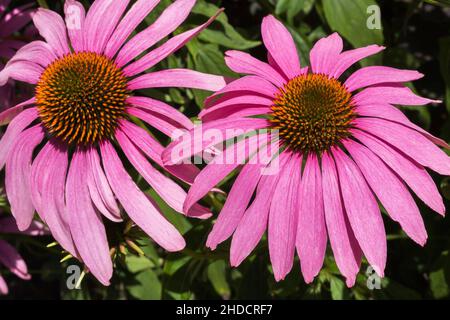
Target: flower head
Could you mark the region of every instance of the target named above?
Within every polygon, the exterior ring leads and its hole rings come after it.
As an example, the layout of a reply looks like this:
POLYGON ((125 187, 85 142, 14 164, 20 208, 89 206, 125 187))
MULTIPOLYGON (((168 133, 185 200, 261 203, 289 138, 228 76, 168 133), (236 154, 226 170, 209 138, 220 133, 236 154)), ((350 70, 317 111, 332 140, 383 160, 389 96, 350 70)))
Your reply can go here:
MULTIPOLYGON (((31 279, 31 275, 28 272, 27 266, 24 260, 12 245, 0 238, 0 265, 5 267, 12 273, 23 280, 27 280, 31 279)), ((2 216, 0 219, 0 234, 20 234, 34 236, 38 236, 47 234, 47 230, 43 224, 34 220, 26 231, 19 231, 12 217, 6 217, 2 216)), ((8 286, 0 273, 0 294, 8 294, 8 286)))
MULTIPOLYGON (((215 91, 221 89, 225 83, 222 77, 210 75, 184 69, 163 70, 142 74, 181 47, 210 24, 215 16, 202 25, 175 36, 149 52, 144 52, 172 33, 186 19, 196 0, 177 0, 168 7, 152 25, 127 40, 136 28, 160 1, 153 0, 138 0, 127 10, 130 0, 95 0, 87 13, 81 2, 67 0, 64 7, 65 21, 57 12, 39 8, 32 19, 44 41, 33 41, 19 50, 0 73, 0 84, 5 84, 10 78, 35 85, 35 97, 0 114, 0 124, 8 124, 7 130, 0 142, 0 168, 6 167, 6 193, 20 230, 28 228, 36 211, 49 227, 53 235, 65 250, 85 263, 86 267, 106 286, 112 275, 112 264, 109 246, 103 219, 119 222, 129 218, 159 244, 170 252, 184 249, 185 241, 178 231, 161 213, 155 203, 140 190, 127 171, 119 155, 123 152, 124 156, 168 205, 181 213, 186 193, 181 187, 150 164, 149 159, 184 182, 191 183, 198 171, 194 166, 165 166, 160 158, 163 148, 145 129, 133 123, 133 118, 139 118, 168 136, 177 128, 189 129, 193 126, 189 119, 165 103, 138 95, 137 90, 150 88, 181 87, 215 91)), ((210 216, 208 209, 197 205, 187 215, 202 218, 210 216)))
MULTIPOLYGON (((437 145, 449 148, 447 144, 409 121, 403 113, 393 105, 424 105, 435 101, 417 96, 402 83, 422 78, 422 73, 379 66, 363 67, 347 77, 343 73, 357 62, 384 49, 377 44, 344 52, 342 38, 336 33, 318 41, 310 52, 311 66, 301 67, 293 39, 287 29, 271 15, 262 22, 262 37, 268 52, 268 63, 259 60, 244 52, 230 51, 226 53, 226 63, 233 71, 247 75, 232 82, 206 100, 206 108, 199 114, 203 122, 203 130, 253 129, 260 136, 270 136, 269 142, 278 151, 271 161, 277 161, 280 170, 264 175, 262 169, 267 163, 250 161, 268 148, 254 147, 232 187, 226 202, 207 240, 207 246, 213 249, 220 243, 232 236, 230 261, 233 266, 239 265, 256 246, 267 228, 270 257, 276 280, 282 280, 290 271, 297 251, 305 281, 309 283, 321 271, 329 238, 337 265, 350 286, 354 284, 363 254, 379 275, 383 276, 386 260, 386 235, 377 198, 390 215, 415 242, 424 246, 427 235, 421 215, 408 187, 429 207, 443 215, 445 210, 441 197, 425 167, 445 175, 450 175, 450 159, 437 145)), ((212 160, 197 177, 190 190, 184 207, 187 211, 213 187, 241 164, 224 165, 212 160)), ((254 135, 248 135, 227 148, 224 153, 238 153, 257 140, 254 135)), ((172 143, 162 156, 166 163, 174 163, 173 151, 188 139, 180 139, 172 143)), ((221 142, 215 139, 213 143, 203 139, 202 149, 221 142)), ((185 158, 198 151, 198 149, 184 153, 185 158)))

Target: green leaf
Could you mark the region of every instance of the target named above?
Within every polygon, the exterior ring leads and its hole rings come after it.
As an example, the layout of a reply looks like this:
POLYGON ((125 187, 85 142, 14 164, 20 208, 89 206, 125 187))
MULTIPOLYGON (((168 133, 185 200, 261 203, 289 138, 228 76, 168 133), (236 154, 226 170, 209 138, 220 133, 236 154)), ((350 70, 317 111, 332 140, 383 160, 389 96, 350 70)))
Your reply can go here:
POLYGON ((449 283, 450 285, 450 257, 448 251, 443 251, 433 267, 433 271, 429 273, 430 283, 430 288, 434 298, 439 299, 448 298, 450 294, 449 283))
MULTIPOLYGON (((223 46, 228 48, 244 50, 258 46, 261 42, 245 39, 228 21, 228 19, 225 13, 221 13, 215 20, 223 26, 223 30, 213 30, 210 28, 203 30, 198 37, 203 41, 223 46)), ((193 9, 192 12, 198 14, 203 15, 209 18, 215 14, 220 9, 217 6, 200 0, 193 9)))
POLYGON ((128 270, 132 273, 136 273, 146 270, 144 269, 152 268, 154 265, 149 259, 145 257, 141 257, 133 255, 127 255, 126 260, 126 262, 128 270))
POLYGON ((310 12, 314 4, 315 0, 278 0, 275 9, 275 14, 279 16, 286 13, 287 17, 288 24, 293 24, 293 19, 302 11, 306 13, 310 12))
POLYGON ((147 269, 139 273, 133 278, 132 283, 126 286, 126 288, 130 295, 137 299, 144 300, 156 300, 161 298, 162 287, 157 275, 152 269, 147 269))
POLYGON ((444 6, 450 6, 450 0, 425 0, 425 2, 435 5, 444 6))
MULTIPOLYGON (((360 0, 356 1, 348 0, 323 0, 323 7, 326 19, 332 30, 337 31, 355 47, 360 47, 372 44, 383 44, 384 39, 382 29, 369 29, 368 24, 369 18, 371 18, 372 13, 368 11, 368 7, 378 5, 374 0, 360 0)), ((374 59, 380 59, 376 55, 374 59)), ((370 61, 374 62, 373 57, 370 61)))
POLYGON ((40 7, 48 9, 49 8, 47 3, 46 0, 37 0, 38 4, 40 7))
POLYGON ((207 272, 208 278, 213 286, 216 292, 224 299, 230 299, 231 291, 227 281, 226 272, 226 264, 224 260, 218 260, 208 265, 207 272))
POLYGON ((446 85, 445 101, 446 105, 448 111, 450 111, 450 37, 440 39, 439 44, 440 49, 439 57, 441 73, 446 85))
POLYGON ((330 282, 330 287, 331 295, 333 300, 343 300, 344 298, 344 294, 345 286, 344 282, 340 279, 336 277, 331 277, 330 282))

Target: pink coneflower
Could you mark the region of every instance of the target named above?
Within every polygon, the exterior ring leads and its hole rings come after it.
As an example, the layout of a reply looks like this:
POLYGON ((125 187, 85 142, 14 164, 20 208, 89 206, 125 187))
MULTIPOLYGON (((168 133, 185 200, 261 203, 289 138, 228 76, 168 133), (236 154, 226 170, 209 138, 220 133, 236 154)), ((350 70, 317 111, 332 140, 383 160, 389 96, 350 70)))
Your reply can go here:
MULTIPOLYGON (((117 199, 130 219, 168 252, 184 249, 185 241, 175 227, 165 219, 157 207, 137 186, 128 173, 117 150, 123 151, 124 157, 160 196, 175 210, 181 212, 186 193, 182 188, 151 165, 149 159, 184 181, 192 182, 197 172, 194 166, 164 166, 161 160, 162 146, 144 129, 133 123, 132 117, 136 117, 169 136, 176 128, 189 128, 193 126, 189 119, 165 103, 149 98, 135 95, 136 90, 147 88, 176 87, 217 90, 224 86, 224 78, 184 69, 173 69, 141 74, 180 48, 213 21, 214 17, 202 25, 173 37, 155 49, 135 60, 138 56, 173 32, 186 19, 196 0, 178 0, 171 4, 153 24, 127 41, 133 31, 160 1, 154 0, 139 0, 125 13, 130 0, 96 0, 86 14, 83 6, 77 1, 67 0, 65 4, 66 22, 54 11, 39 9, 33 16, 34 24, 45 41, 35 41, 20 49, 0 74, 0 81, 3 85, 10 78, 35 84, 35 97, 20 105, 0 114, 0 124, 12 118, 0 143, 0 169, 6 164, 6 193, 20 230, 27 229, 32 220, 35 209, 49 227, 54 237, 69 253, 83 261, 88 268, 103 284, 107 285, 112 275, 112 263, 102 215, 111 221, 120 222, 123 218, 117 199)), ((207 209, 198 205, 187 215, 206 218, 209 214, 207 209)))
MULTIPOLYGON (((15 36, 15 33, 27 26, 31 21, 31 15, 33 11, 30 4, 15 8, 11 12, 6 12, 10 3, 10 0, 0 0, 0 71, 4 68, 4 64, 16 53, 19 48, 26 44, 21 38, 15 36)), ((14 81, 10 80, 7 85, 0 87, 0 112, 7 107, 11 107, 16 99, 14 93, 14 81)), ((30 35, 31 30, 25 30, 25 36, 30 35)))
MULTIPOLYGON (((269 63, 262 62, 243 52, 227 51, 226 63, 233 71, 247 75, 229 84, 206 101, 206 108, 201 114, 204 130, 212 128, 221 131, 232 128, 263 129, 279 134, 279 171, 273 175, 262 175, 260 168, 252 162, 244 165, 207 240, 207 246, 213 249, 220 243, 232 236, 231 251, 231 265, 238 266, 256 246, 267 228, 270 257, 276 280, 283 279, 292 268, 296 247, 305 281, 310 283, 322 268, 328 235, 337 265, 350 286, 354 284, 363 253, 378 275, 383 276, 386 260, 386 235, 377 199, 381 202, 391 218, 398 222, 406 233, 420 245, 424 245, 427 235, 421 216, 408 187, 426 204, 442 216, 445 210, 442 199, 425 166, 443 175, 450 175, 450 159, 437 145, 448 147, 446 143, 434 137, 409 121, 394 105, 423 105, 434 101, 417 96, 401 83, 418 79, 424 76, 418 72, 378 66, 364 67, 344 79, 343 73, 356 62, 385 49, 376 45, 343 52, 342 38, 335 33, 318 41, 310 53, 311 67, 301 67, 293 39, 286 28, 272 16, 267 16, 262 23, 262 36, 268 52, 269 63)), ((188 209, 237 166, 216 164, 212 161, 197 177, 188 194, 184 208, 188 209)), ((191 138, 173 142, 163 154, 164 163, 172 163, 173 151, 191 138)), ((230 147, 227 152, 237 150, 245 140, 230 147)), ((210 147, 210 143, 203 141, 202 148, 210 147)))
MULTIPOLYGON (((24 260, 12 245, 0 238, 0 267, 3 266, 18 277, 25 280, 31 279, 31 276, 28 272, 27 266, 24 260)), ((47 230, 43 224, 34 220, 26 231, 19 231, 12 217, 0 217, 0 234, 20 234, 34 236, 38 236, 47 234, 47 230)), ((0 294, 8 294, 8 286, 0 273, 0 294)))

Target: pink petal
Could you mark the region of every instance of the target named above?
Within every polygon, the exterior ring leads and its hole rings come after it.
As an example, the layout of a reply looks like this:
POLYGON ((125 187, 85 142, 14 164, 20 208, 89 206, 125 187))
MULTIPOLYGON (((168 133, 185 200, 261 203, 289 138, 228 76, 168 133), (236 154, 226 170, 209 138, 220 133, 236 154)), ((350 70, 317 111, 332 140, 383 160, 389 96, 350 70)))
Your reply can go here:
POLYGON ((209 122, 196 127, 169 145, 163 153, 162 157, 163 161, 166 165, 180 163, 181 161, 199 153, 217 144, 229 139, 256 131, 256 130, 269 127, 270 123, 266 119, 248 118, 243 118, 241 119, 221 120, 209 122), (208 139, 206 135, 216 133, 217 135, 208 139))
POLYGON ((388 104, 379 104, 375 105, 364 105, 356 106, 356 111, 358 115, 370 117, 374 117, 392 121, 396 122, 419 132, 425 136, 431 141, 437 145, 445 148, 450 149, 450 146, 443 140, 432 135, 425 130, 411 122, 399 109, 388 104))
POLYGON ((151 68, 160 62, 164 59, 178 50, 184 46, 188 42, 196 36, 202 31, 210 25, 223 10, 220 10, 205 23, 193 29, 180 34, 170 39, 165 43, 156 49, 153 50, 137 61, 131 64, 124 68, 125 75, 129 76, 133 76, 151 68))
POLYGON ((226 84, 223 77, 199 72, 187 69, 166 69, 168 70, 157 71, 145 74, 129 81, 128 86, 130 90, 136 90, 150 88, 174 87, 181 88, 185 88, 200 89, 210 91, 217 91, 223 88, 226 84))
POLYGON ((7 38, 17 32, 31 22, 32 16, 34 10, 29 8, 33 5, 30 3, 25 5, 15 8, 10 12, 5 15, 2 19, 0 23, 0 38, 7 38))
POLYGON ((65 205, 65 185, 68 163, 68 151, 63 147, 52 142, 48 142, 42 149, 34 160, 32 166, 30 182, 31 196, 35 207, 41 218, 48 226, 53 236, 64 249, 74 256, 78 257, 68 223, 68 218, 65 205))
POLYGON ((133 5, 121 21, 114 32, 106 46, 105 55, 112 59, 115 56, 117 52, 127 39, 140 23, 144 20, 160 1, 161 0, 137 0, 133 5))
POLYGON ((7 295, 9 292, 8 287, 3 277, 0 274, 0 294, 5 295, 7 295))
POLYGON ((397 174, 403 179, 422 201, 435 211, 444 216, 445 210, 442 198, 433 180, 424 168, 413 160, 401 152, 369 134, 363 132, 358 130, 352 130, 352 135, 366 145, 370 150, 376 154, 397 174))
POLYGON ((368 149, 360 144, 346 139, 343 143, 362 172, 369 185, 393 220, 399 222, 402 228, 414 241, 423 246, 427 240, 427 235, 423 221, 418 208, 408 190, 392 171, 386 167, 382 160, 375 155, 368 149))
POLYGON ((19 49, 12 59, 8 62, 10 64, 15 61, 25 60, 41 66, 45 68, 46 67, 55 60, 58 58, 55 53, 48 43, 41 41, 34 41, 19 49))
POLYGON ((397 123, 375 118, 359 118, 354 121, 355 127, 362 129, 383 140, 389 143, 422 165, 427 167, 443 175, 450 175, 450 159, 443 151, 421 134, 415 131, 397 123))
POLYGON ((297 76, 301 73, 300 62, 295 43, 291 35, 285 26, 270 14, 263 19, 261 30, 264 43, 267 49, 276 63, 283 71, 289 79, 291 79, 297 76))
POLYGON ((85 22, 85 18, 86 14, 84 6, 80 2, 73 0, 66 0, 64 5, 65 21, 70 39, 71 45, 75 52, 81 52, 85 50, 84 45, 85 22))
POLYGON ((180 112, 171 106, 165 103, 151 98, 145 97, 140 97, 135 96, 127 98, 127 104, 140 108, 144 109, 175 121, 182 127, 189 129, 193 128, 193 125, 190 119, 180 112))
POLYGON ((260 77, 254 76, 245 76, 234 81, 228 84, 222 89, 215 93, 205 100, 205 107, 208 108, 217 103, 223 99, 229 99, 229 97, 238 97, 247 93, 250 95, 262 95, 272 99, 274 98, 278 91, 277 87, 276 87, 268 81, 260 77), (222 97, 219 100, 218 97, 222 97))
MULTIPOLYGON (((322 267, 325 255, 327 240, 324 211, 324 204, 322 190, 322 179, 318 160, 316 154, 310 154, 307 159, 303 173, 298 196, 300 200, 298 202, 299 207, 298 214, 298 223, 296 239, 296 244, 297 250, 300 260, 301 270, 306 283, 311 283, 318 274, 322 267)), ((297 170, 301 171, 301 161, 298 165, 297 170)))
POLYGON ((67 36, 66 27, 64 21, 61 16, 57 13, 53 11, 47 9, 39 8, 33 16, 33 21, 40 34, 53 49, 56 54, 60 57, 70 53, 67 36))
POLYGON ((245 212, 237 227, 232 239, 230 251, 230 262, 232 266, 236 267, 240 265, 242 261, 246 258, 257 245, 266 230, 268 221, 269 212, 272 200, 272 196, 275 192, 275 188, 278 182, 279 175, 270 175, 268 176, 262 176, 258 185, 255 199, 250 206, 245 212))
POLYGON ((346 80, 345 84, 348 90, 352 92, 358 89, 369 86, 388 82, 390 83, 403 82, 407 82, 419 79, 425 75, 413 70, 401 70, 399 69, 381 66, 368 66, 370 67, 365 67, 356 71, 346 80))
POLYGON ((199 201, 230 173, 241 165, 245 163, 246 159, 255 152, 258 146, 258 136, 254 136, 247 139, 237 142, 226 149, 222 154, 215 157, 196 177, 188 193, 184 206, 184 212, 189 211, 192 206, 199 201))
POLYGON ((6 125, 8 124, 18 115, 24 110, 24 107, 31 105, 35 103, 36 99, 34 97, 21 103, 13 107, 9 108, 4 111, 0 113, 0 126, 6 125))
POLYGON ((225 61, 228 67, 232 70, 237 73, 255 75, 263 78, 271 82, 278 87, 282 87, 286 82, 283 76, 281 75, 273 68, 270 65, 255 58, 249 54, 241 51, 230 50, 226 52, 225 61))
POLYGON ((113 191, 127 213, 134 222, 156 242, 168 251, 177 251, 182 250, 185 246, 185 241, 178 231, 165 219, 159 211, 140 190, 127 173, 112 145, 108 142, 103 142, 100 147, 106 175, 113 191))
POLYGON ((17 226, 16 221, 13 217, 0 218, 0 233, 19 234, 34 236, 41 236, 49 234, 48 230, 45 225, 37 221, 33 221, 28 229, 24 231, 20 231, 17 226))
POLYGON ((143 31, 139 33, 126 43, 124 47, 119 52, 116 61, 119 67, 122 67, 135 58, 140 54, 157 43, 175 30, 186 19, 195 3, 195 0, 177 0, 165 9, 154 23, 143 31))
POLYGON ((86 181, 88 177, 87 173, 88 167, 88 162, 85 151, 76 150, 73 155, 68 173, 65 193, 67 206, 66 213, 69 219, 70 231, 81 258, 93 275, 104 285, 108 285, 113 273, 113 269, 106 232, 101 216, 94 208, 91 199, 86 181))
POLYGON ((114 31, 118 23, 126 9, 129 3, 129 0, 96 0, 90 8, 86 16, 84 28, 84 49, 88 51, 95 52, 100 54, 103 53, 107 43, 114 31))
POLYGON ((5 176, 5 187, 8 199, 11 207, 11 211, 17 222, 18 226, 21 231, 28 229, 33 218, 35 209, 30 194, 30 186, 31 164, 34 150, 41 142, 44 137, 44 131, 40 126, 36 126, 26 130, 19 135, 16 142, 10 152, 6 163, 5 176))
POLYGON ((166 118, 165 119, 159 115, 154 113, 147 110, 142 109, 133 107, 129 107, 127 110, 127 114, 134 116, 142 120, 154 128, 165 134, 167 136, 172 136, 174 132, 180 129, 179 124, 166 118))
POLYGON ((377 202, 360 171, 356 165, 347 155, 337 148, 333 148, 332 152, 336 162, 336 166, 338 170, 340 186, 344 205, 349 219, 350 224, 357 240, 368 261, 379 276, 383 277, 386 261, 387 251, 386 236, 382 218, 377 202))
POLYGON ((318 74, 324 74, 332 76, 333 70, 338 60, 343 48, 343 41, 337 32, 333 34, 316 42, 310 53, 310 57, 312 72, 318 74))
POLYGON ((6 66, 0 73, 0 86, 5 85, 9 79, 12 79, 32 84, 37 84, 41 75, 44 71, 43 67, 35 63, 29 61, 23 60, 16 60, 6 65, 6 66))
POLYGON ((107 218, 112 221, 117 222, 123 221, 120 210, 110 186, 104 173, 97 150, 93 148, 86 149, 87 155, 87 183, 92 201, 100 212, 107 218))
POLYGON ((3 136, 0 141, 0 150, 2 151, 0 154, 0 171, 5 164, 8 155, 13 146, 16 142, 19 135, 23 131, 38 117, 37 111, 34 107, 23 111, 12 120, 3 136))
POLYGON ((331 246, 333 251, 336 263, 340 271, 346 278, 347 287, 352 287, 355 283, 357 274, 360 266, 362 253, 360 248, 356 240, 343 207, 339 186, 338 175, 333 158, 328 153, 324 153, 322 157, 322 182, 325 218, 331 246))
POLYGON ((246 164, 241 171, 233 185, 233 186, 211 232, 208 237, 206 245, 213 250, 216 249, 217 245, 229 238, 235 230, 248 206, 249 203, 261 176, 261 172, 262 166, 258 164, 246 164))
MULTIPOLYGON (((294 258, 296 238, 296 234, 298 222, 298 215, 299 195, 301 179, 301 159, 285 151, 280 157, 288 157, 289 159, 285 165, 280 170, 278 183, 272 198, 269 216, 268 227, 268 237, 270 258, 274 274, 276 281, 283 280, 290 271, 292 267, 294 258)), ((286 160, 280 160, 281 163, 286 160)))
POLYGON ((339 56, 333 70, 330 75, 337 79, 349 68, 354 64, 365 58, 370 56, 376 54, 385 49, 386 48, 381 46, 375 45, 371 45, 369 46, 355 49, 342 52, 339 56))
POLYGON ((5 241, 0 239, 0 262, 8 269, 17 276, 22 279, 27 280, 31 279, 31 275, 28 273, 28 269, 26 263, 14 247, 5 241))
POLYGON ((365 89, 358 93, 354 96, 353 101, 358 105, 364 105, 385 103, 389 104, 406 105, 417 106, 432 103, 439 102, 429 99, 420 97, 415 94, 407 87, 395 85, 379 85, 381 86, 370 87, 365 89))

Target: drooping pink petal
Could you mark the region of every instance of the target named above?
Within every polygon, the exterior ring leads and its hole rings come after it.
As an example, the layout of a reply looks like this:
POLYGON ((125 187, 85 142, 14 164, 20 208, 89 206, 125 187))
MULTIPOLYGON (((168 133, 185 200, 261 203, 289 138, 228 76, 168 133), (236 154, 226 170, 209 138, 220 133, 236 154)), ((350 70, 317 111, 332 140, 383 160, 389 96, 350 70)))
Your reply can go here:
POLYGON ((237 73, 245 74, 254 75, 261 77, 271 82, 278 87, 282 87, 286 83, 286 79, 281 75, 273 68, 270 65, 255 58, 249 54, 241 51, 230 50, 226 52, 225 61, 228 67, 232 70, 237 73))
POLYGON ((355 126, 389 143, 422 165, 427 167, 443 175, 450 175, 450 158, 439 148, 420 133, 404 126, 393 122, 375 118, 359 118, 354 121, 355 126))
POLYGON ((183 164, 172 166, 167 166, 163 164, 161 157, 164 147, 156 140, 152 137, 143 129, 128 121, 121 121, 121 125, 122 130, 140 149, 143 152, 160 166, 176 177, 189 184, 193 183, 195 178, 200 171, 197 167, 191 164, 183 164))
POLYGON ((352 287, 355 283, 357 274, 360 266, 362 253, 360 248, 356 240, 343 207, 337 172, 334 161, 327 152, 322 155, 322 182, 325 217, 328 234, 336 263, 340 271, 346 278, 347 287, 352 287))
POLYGON ((6 125, 12 121, 12 119, 13 119, 23 111, 24 107, 34 104, 36 100, 34 96, 33 98, 27 100, 17 105, 7 109, 4 111, 0 113, 0 126, 6 125))
POLYGON ((12 35, 24 27, 31 22, 32 16, 34 10, 29 8, 31 8, 33 4, 29 3, 18 7, 9 12, 1 19, 0 26, 0 38, 6 38, 12 35))
POLYGON ((95 52, 101 54, 103 53, 107 43, 114 31, 125 10, 131 0, 96 0, 92 5, 87 13, 83 30, 84 45, 84 49, 91 52, 95 52))
POLYGON ((211 232, 208 237, 206 245, 213 250, 216 249, 217 245, 229 238, 233 234, 243 215, 246 210, 261 176, 261 171, 263 167, 261 164, 245 164, 242 169, 233 185, 233 186, 211 232))
POLYGON ((210 25, 223 10, 219 10, 215 15, 210 18, 207 22, 193 29, 180 34, 170 39, 165 43, 159 47, 151 51, 143 57, 137 61, 131 64, 124 68, 124 74, 128 76, 133 76, 151 68, 160 62, 168 56, 172 54, 184 46, 188 42, 196 36, 202 31, 210 25))
POLYGON ((323 38, 316 42, 310 53, 310 59, 312 71, 313 73, 331 75, 336 64, 343 49, 343 41, 337 32, 333 34, 327 37, 323 38))
POLYGON ((185 246, 185 241, 176 228, 171 225, 162 215, 159 211, 138 188, 126 171, 112 145, 108 142, 103 142, 100 146, 104 169, 109 182, 113 191, 127 213, 134 222, 156 242, 168 251, 177 251, 182 250, 185 246))
POLYGON ((442 198, 433 180, 424 168, 413 160, 397 149, 395 149, 387 144, 371 135, 358 130, 352 130, 352 135, 366 145, 370 150, 376 154, 397 174, 401 177, 416 194, 420 199, 432 209, 442 215, 445 213, 445 209, 442 198))
POLYGON ((239 266, 244 259, 248 256, 258 243, 266 230, 268 221, 269 212, 274 192, 279 179, 279 175, 275 174, 274 175, 262 176, 258 185, 255 199, 250 206, 245 212, 237 227, 232 239, 230 251, 230 264, 235 267, 239 266))
POLYGON ((397 122, 405 126, 415 130, 419 132, 425 136, 431 141, 437 145, 445 148, 450 149, 450 146, 443 140, 434 136, 425 130, 411 122, 399 109, 391 105, 387 104, 378 104, 374 105, 359 105, 355 107, 357 114, 359 115, 384 119, 392 121, 397 122))
POLYGON ((385 83, 390 82, 388 83, 406 82, 416 80, 422 78, 424 75, 414 70, 402 70, 394 68, 381 66, 370 66, 359 69, 355 72, 346 80, 345 84, 348 90, 351 92, 361 88, 366 87, 373 85, 385 83))
POLYGON ((33 204, 43 221, 48 225, 51 232, 56 241, 67 251, 74 256, 78 256, 71 234, 69 227, 65 203, 65 184, 68 165, 68 151, 62 146, 50 141, 42 149, 34 160, 32 166, 30 182, 31 195, 33 204))
POLYGON ((116 138, 124 153, 133 166, 149 184, 161 197, 170 207, 179 212, 183 212, 183 203, 186 197, 186 192, 178 185, 169 178, 165 176, 157 170, 149 163, 145 157, 133 144, 121 130, 116 131, 116 138))
POLYGON ((70 53, 65 23, 61 16, 57 13, 53 11, 47 9, 39 8, 33 16, 33 21, 40 34, 53 49, 56 54, 60 57, 70 53))
POLYGON ((168 165, 180 163, 181 161, 201 152, 206 149, 224 141, 230 139, 256 131, 270 126, 269 121, 265 119, 251 118, 241 118, 243 119, 221 120, 208 122, 196 127, 169 145, 163 153, 162 158, 163 162, 168 165))
POLYGON ((38 82, 41 75, 44 70, 42 66, 32 62, 24 60, 16 60, 7 64, 5 68, 0 72, 0 86, 5 85, 9 79, 12 79, 32 84, 36 84, 38 82))
POLYGON ((17 222, 18 227, 22 231, 26 230, 30 225, 33 218, 35 209, 31 199, 30 190, 31 163, 34 150, 44 137, 43 129, 39 125, 26 130, 19 135, 16 142, 9 153, 6 163, 5 174, 5 188, 10 205, 11 211, 17 222))
MULTIPOLYGON (((300 260, 301 270, 306 283, 311 283, 318 274, 322 267, 325 255, 327 240, 324 211, 324 206, 322 188, 322 179, 318 160, 316 154, 312 154, 308 156, 305 166, 299 191, 298 209, 298 224, 296 238, 296 244, 297 250, 300 260)), ((298 165, 297 170, 301 170, 301 161, 298 165)))
POLYGON ((354 103, 358 105, 370 105, 382 103, 404 105, 418 106, 436 102, 439 101, 432 100, 418 96, 412 92, 410 88, 404 86, 400 86, 395 84, 390 85, 388 84, 383 84, 381 85, 367 88, 356 94, 353 98, 354 103))
POLYGON ((205 100, 205 107, 208 108, 217 103, 223 101, 219 97, 225 96, 223 98, 228 99, 230 97, 237 97, 248 92, 249 95, 255 95, 259 94, 273 99, 278 91, 277 87, 276 87, 268 81, 260 77, 254 76, 245 76, 234 81, 228 84, 222 89, 212 95, 205 100))
POLYGON ((26 280, 31 279, 31 275, 28 273, 28 269, 26 263, 14 247, 5 241, 0 239, 0 263, 2 264, 14 274, 20 278, 26 280))
POLYGON ((155 22, 143 31, 139 33, 130 40, 124 46, 119 52, 116 61, 119 67, 122 67, 146 50, 151 47, 174 31, 187 17, 195 4, 196 0, 178 0, 174 2, 164 10, 155 22))
POLYGON ((354 162, 344 153, 336 147, 332 149, 332 153, 335 159, 338 171, 340 187, 345 208, 351 226, 357 240, 368 261, 379 276, 383 277, 387 254, 387 250, 386 235, 380 211, 377 202, 360 171, 354 162))
POLYGON ((80 2, 73 0, 66 0, 64 5, 65 21, 72 48, 76 52, 81 52, 85 50, 84 45, 85 22, 85 18, 86 14, 84 6, 80 2))
POLYGON ((5 295, 7 295, 9 292, 9 290, 7 285, 3 277, 0 274, 0 294, 5 295))
POLYGON ((87 155, 87 182, 92 201, 100 212, 111 221, 118 222, 122 221, 121 213, 113 193, 102 168, 100 158, 96 149, 92 148, 86 149, 87 155))
POLYGON ((254 136, 238 142, 227 148, 222 154, 215 157, 198 175, 195 179, 194 182, 189 190, 184 206, 184 212, 188 211, 192 206, 200 200, 231 172, 241 165, 244 164, 248 157, 254 153, 258 147, 258 136, 254 136))
POLYGON ((68 173, 65 192, 67 208, 65 213, 68 215, 70 230, 78 252, 82 260, 92 274, 104 285, 109 285, 113 273, 113 269, 106 232, 101 216, 93 206, 86 181, 87 177, 88 164, 85 151, 76 149, 72 157, 68 173))
POLYGON ((120 22, 113 34, 107 43, 105 51, 105 55, 112 59, 115 56, 117 52, 131 34, 136 28, 154 8, 161 0, 137 0, 120 22))
POLYGON ((354 64, 365 58, 370 56, 376 54, 385 49, 386 48, 381 46, 375 45, 368 45, 370 46, 355 49, 342 52, 339 56, 333 70, 330 75, 337 79, 349 68, 354 64))
POLYGON ((12 120, 7 129, 5 133, 1 138, 0 143, 0 171, 5 164, 6 160, 11 149, 16 142, 19 135, 23 131, 38 117, 37 111, 34 107, 23 111, 12 120))
POLYGON ((239 96, 231 98, 215 104, 208 108, 204 109, 200 112, 199 117, 203 121, 219 120, 220 118, 224 118, 239 111, 243 111, 245 109, 261 109, 259 110, 264 111, 270 112, 272 103, 271 99, 261 96, 243 94, 239 96))
POLYGON ((145 74, 129 81, 128 86, 130 90, 136 90, 150 88, 176 87, 183 88, 201 89, 211 91, 217 91, 223 88, 226 84, 223 77, 199 72, 187 69, 166 69, 168 70, 163 70, 145 74))
POLYGON ((261 30, 262 36, 265 46, 278 66, 280 67, 289 79, 291 79, 299 75, 301 71, 299 56, 292 36, 283 24, 270 14, 263 19, 261 30))
POLYGON ((28 61, 41 66, 45 68, 52 62, 58 58, 55 53, 48 43, 41 41, 34 41, 20 48, 14 56, 9 62, 9 64, 15 61, 19 61, 23 60, 28 61))
POLYGON ((27 235, 32 236, 39 236, 48 235, 49 232, 45 225, 40 222, 34 220, 28 229, 24 231, 20 231, 17 226, 16 221, 13 217, 0 218, 0 233, 19 234, 27 235))
POLYGON ((171 106, 163 102, 147 97, 132 96, 127 99, 127 104, 130 105, 147 110, 154 113, 161 115, 161 116, 175 121, 180 124, 180 126, 186 129, 190 129, 194 127, 190 119, 180 112, 171 106))
MULTIPOLYGON (((296 236, 298 221, 298 212, 300 184, 301 182, 301 159, 295 155, 291 155, 290 152, 284 152, 279 157, 288 157, 286 164, 280 169, 279 176, 279 180, 273 195, 269 213, 268 230, 268 238, 270 258, 274 274, 276 281, 283 280, 290 271, 293 265, 295 250, 296 236)), ((284 159, 279 162, 284 162, 284 159)))
POLYGON ((382 160, 361 144, 348 140, 342 142, 360 169, 369 185, 392 219, 398 222, 402 228, 414 241, 423 246, 427 240, 427 235, 423 221, 418 208, 408 190, 405 186, 390 169, 386 167, 382 160))

